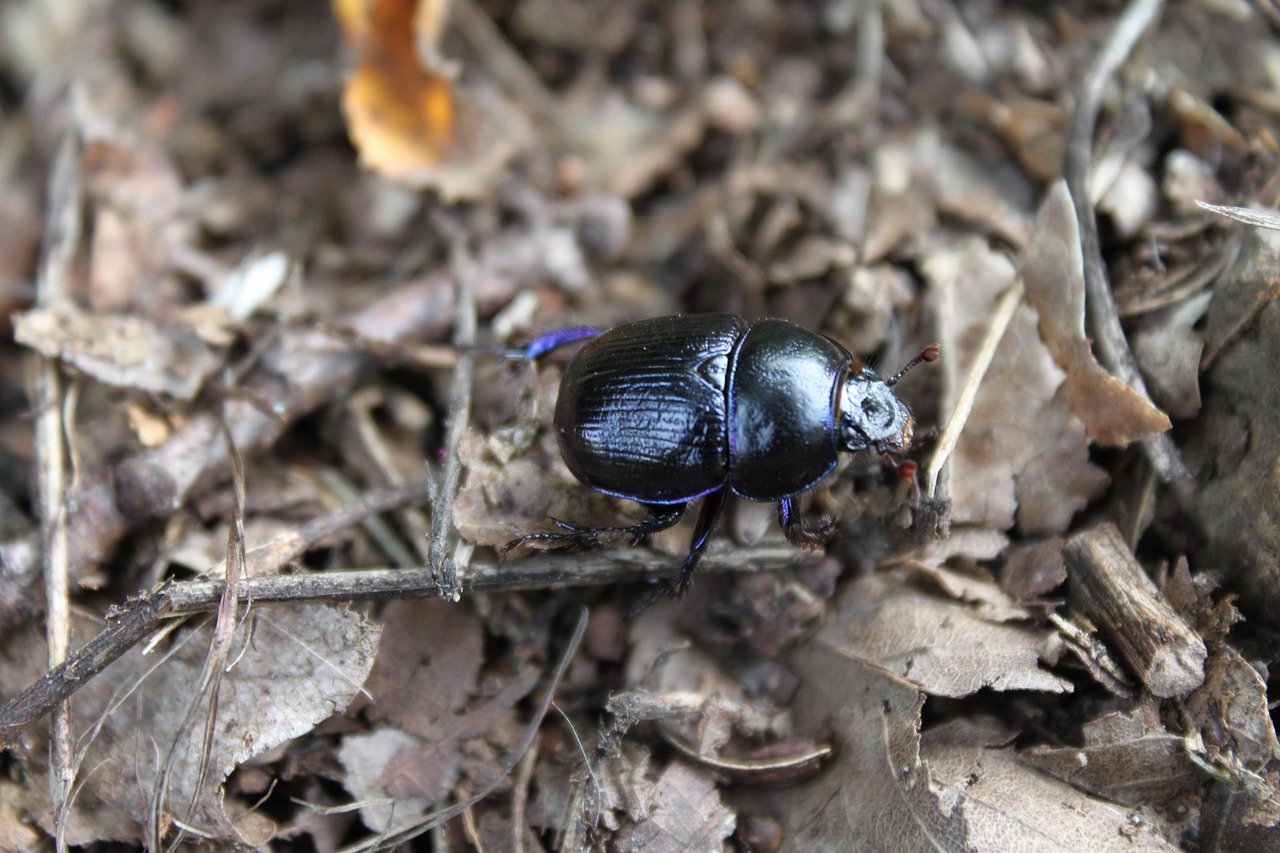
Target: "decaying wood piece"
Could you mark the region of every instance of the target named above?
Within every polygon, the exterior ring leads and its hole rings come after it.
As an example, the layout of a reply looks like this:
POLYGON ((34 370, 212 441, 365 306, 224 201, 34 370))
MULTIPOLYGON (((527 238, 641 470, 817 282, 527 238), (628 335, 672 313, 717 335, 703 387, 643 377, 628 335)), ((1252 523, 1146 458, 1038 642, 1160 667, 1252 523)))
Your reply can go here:
POLYGON ((1070 538, 1063 549, 1073 601, 1100 629, 1152 694, 1159 698, 1186 694, 1203 683, 1206 648, 1201 638, 1172 608, 1143 570, 1113 524, 1108 523, 1084 531, 1070 538))

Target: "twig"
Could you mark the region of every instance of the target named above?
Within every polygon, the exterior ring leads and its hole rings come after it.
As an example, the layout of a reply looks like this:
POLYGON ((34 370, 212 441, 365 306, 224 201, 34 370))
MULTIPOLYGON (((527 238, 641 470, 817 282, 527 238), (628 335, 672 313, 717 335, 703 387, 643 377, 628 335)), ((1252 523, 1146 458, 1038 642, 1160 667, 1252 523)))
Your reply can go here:
MULTIPOLYGON (((1096 216, 1089 187, 1095 130, 1106 87, 1130 53, 1136 42, 1162 11, 1164 0, 1134 0, 1119 19, 1082 82, 1078 103, 1067 134, 1063 173, 1075 202, 1081 235, 1089 326, 1101 361, 1111 372, 1144 397, 1150 397, 1126 340, 1109 284, 1101 251, 1096 216)), ((1140 442, 1144 452, 1164 482, 1189 477, 1190 473, 1168 432, 1140 442)))
POLYGON ((966 377, 961 393, 931 456, 926 471, 926 496, 933 498, 939 474, 954 449, 973 406, 976 396, 1000 342, 1023 296, 1024 288, 1020 280, 1005 289, 998 302, 985 336, 966 377))
MULTIPOLYGON (((41 559, 47 614, 48 665, 53 668, 66 660, 70 643, 70 601, 69 597, 65 434, 60 367, 55 358, 40 358, 34 381, 35 454, 38 482, 38 509, 41 559)), ((44 249, 37 281, 37 296, 40 307, 49 308, 69 298, 71 269, 82 234, 82 182, 79 141, 74 130, 66 132, 57 153, 50 178, 44 249)), ((65 849, 64 834, 67 802, 74 783, 74 770, 70 704, 64 701, 52 710, 49 752, 52 805, 57 827, 58 849, 65 849)))
POLYGON ((439 595, 457 601, 461 593, 455 561, 447 554, 452 530, 453 507, 461 476, 462 463, 458 451, 462 436, 469 426, 474 369, 473 347, 475 343, 477 324, 474 288, 475 265, 463 246, 460 233, 452 236, 451 264, 454 278, 455 340, 459 353, 454 369, 450 393, 448 426, 445 439, 445 463, 440 485, 435 492, 432 502, 429 566, 436 579, 439 595))
POLYGON ((1114 524, 1108 523, 1077 534, 1067 541, 1063 553, 1067 565, 1073 599, 1083 611, 1115 645, 1121 655, 1153 695, 1164 698, 1183 695, 1198 687, 1205 680, 1204 665, 1207 654, 1205 643, 1182 619, 1162 595, 1134 557, 1114 524))
MULTIPOLYGON (((224 585, 217 581, 189 581, 167 585, 130 601, 108 616, 109 626, 73 654, 63 665, 51 670, 0 709, 0 747, 13 742, 21 730, 42 717, 57 702, 65 698, 163 624, 165 620, 214 610, 222 598, 224 585)), ((285 565, 306 549, 308 543, 359 521, 346 506, 246 555, 250 576, 237 583, 235 599, 239 602, 274 603, 315 601, 338 602, 424 597, 437 594, 436 581, 430 570, 371 569, 290 576, 261 574, 268 564, 285 565)), ((500 563, 478 562, 469 565, 461 587, 469 592, 503 592, 585 586, 663 577, 671 571, 671 558, 641 547, 631 549, 576 555, 538 555, 500 563)), ((703 558, 699 572, 765 572, 791 569, 816 558, 789 545, 781 544, 712 551, 703 558)), ((401 486, 371 494, 365 504, 372 506, 374 497, 383 497, 376 512, 424 497, 426 484, 416 483, 416 494, 401 486)))

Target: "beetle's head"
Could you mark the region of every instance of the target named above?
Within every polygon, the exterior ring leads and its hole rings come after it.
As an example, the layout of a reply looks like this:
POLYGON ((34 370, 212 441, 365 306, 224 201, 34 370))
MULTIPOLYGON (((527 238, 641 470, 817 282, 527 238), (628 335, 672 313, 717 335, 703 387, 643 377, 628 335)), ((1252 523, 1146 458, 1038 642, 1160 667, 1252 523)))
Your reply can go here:
POLYGON ((869 367, 863 367, 846 378, 840 403, 839 422, 839 439, 841 448, 847 452, 872 451, 881 455, 894 456, 902 454, 910 449, 914 435, 914 418, 908 407, 894 395, 889 383, 869 367))
POLYGON ((909 408, 893 394, 892 388, 906 373, 919 364, 936 361, 940 354, 940 346, 932 343, 894 375, 886 380, 869 367, 856 363, 857 370, 852 371, 844 383, 839 406, 839 435, 841 448, 849 452, 873 451, 891 462, 911 449, 914 436, 914 417, 909 408))

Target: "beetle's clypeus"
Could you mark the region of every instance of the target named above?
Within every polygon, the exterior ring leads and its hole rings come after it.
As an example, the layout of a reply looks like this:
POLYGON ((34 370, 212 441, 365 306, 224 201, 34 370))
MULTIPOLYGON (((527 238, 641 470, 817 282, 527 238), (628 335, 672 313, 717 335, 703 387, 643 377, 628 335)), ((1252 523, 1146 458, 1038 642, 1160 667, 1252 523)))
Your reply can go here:
MULTIPOLYGON (((831 339, 782 320, 768 319, 751 323, 733 314, 674 315, 629 323, 595 335, 569 363, 562 377, 554 421, 559 447, 569 469, 584 484, 600 492, 644 503, 653 515, 641 523, 623 527, 582 527, 557 520, 560 531, 531 533, 509 542, 504 551, 532 541, 595 546, 606 536, 629 536, 633 542, 677 523, 689 502, 704 498, 686 559, 667 585, 677 597, 685 592, 730 492, 752 500, 779 502, 779 520, 789 542, 813 548, 825 542, 835 530, 829 519, 812 529, 801 526, 795 497, 816 485, 836 467, 838 452, 873 451, 893 463, 911 446, 915 419, 907 407, 890 389, 911 366, 938 358, 938 346, 929 347, 892 378, 884 379, 831 339)), ((589 330, 567 329, 536 339, 525 351, 530 358, 592 334, 589 330)))

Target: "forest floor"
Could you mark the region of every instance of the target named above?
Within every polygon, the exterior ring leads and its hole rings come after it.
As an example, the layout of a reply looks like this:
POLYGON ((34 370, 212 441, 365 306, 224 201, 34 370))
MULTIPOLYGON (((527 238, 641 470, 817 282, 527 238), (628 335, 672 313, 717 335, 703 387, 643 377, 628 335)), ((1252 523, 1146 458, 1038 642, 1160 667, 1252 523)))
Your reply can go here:
POLYGON ((436 851, 1280 850, 1280 753, 1268 672, 1280 649, 1280 218, 1280 12, 1268 2, 992 3, 763 0, 334 0, 332 7, 275 0, 9 0, 0 14, 0 703, 0 850, 159 848, 436 851), (593 549, 508 541, 555 524, 633 525, 645 509, 579 485, 564 463, 550 422, 570 346, 531 362, 520 348, 550 330, 704 311, 786 319, 830 337, 889 376, 934 342, 942 354, 892 386, 917 422, 905 459, 855 453, 797 500, 807 524, 835 518, 837 535, 817 550, 787 543, 774 504, 732 497, 688 596, 664 599, 660 585, 687 553, 696 514, 641 543, 604 535, 593 549))

